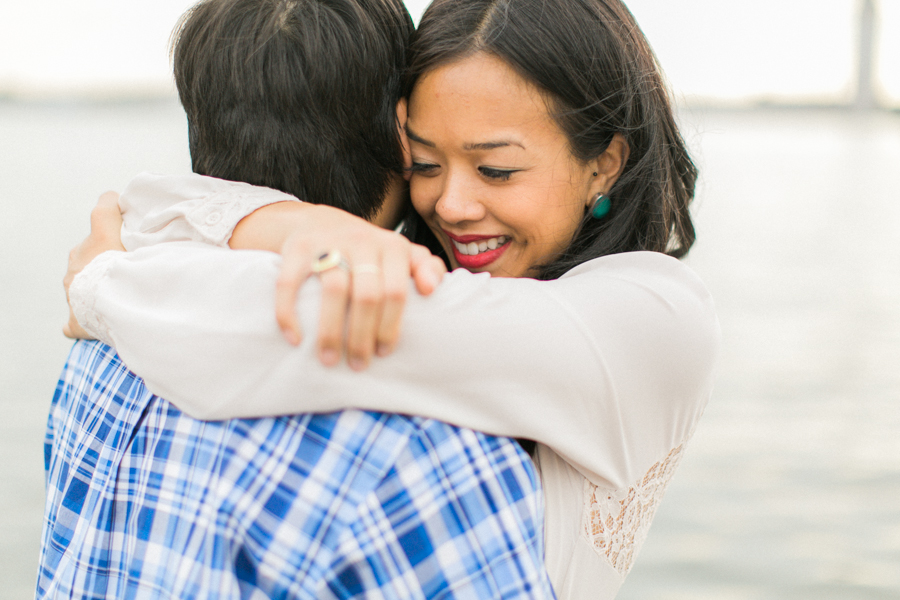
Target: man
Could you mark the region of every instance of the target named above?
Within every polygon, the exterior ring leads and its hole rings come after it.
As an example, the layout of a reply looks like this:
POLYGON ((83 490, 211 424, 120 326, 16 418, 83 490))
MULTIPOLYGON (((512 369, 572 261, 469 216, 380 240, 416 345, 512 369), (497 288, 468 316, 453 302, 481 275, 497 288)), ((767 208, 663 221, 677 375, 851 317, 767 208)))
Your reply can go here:
MULTIPOLYGON (((305 598, 552 597, 542 559, 542 502, 532 464, 515 443, 425 419, 351 411, 333 414, 215 422, 195 421, 147 389, 106 344, 81 341, 74 346, 54 396, 45 445, 48 493, 37 597, 92 598, 305 598)), ((185 19, 175 51, 176 79, 189 122, 192 160, 197 173, 273 187, 306 199, 342 206, 364 217, 389 213, 380 203, 395 190, 401 164, 394 115, 411 22, 400 2, 330 0, 326 3, 277 0, 209 0, 198 5, 185 19)), ((192 185, 215 189, 215 179, 148 178, 145 193, 188 194, 192 185)))

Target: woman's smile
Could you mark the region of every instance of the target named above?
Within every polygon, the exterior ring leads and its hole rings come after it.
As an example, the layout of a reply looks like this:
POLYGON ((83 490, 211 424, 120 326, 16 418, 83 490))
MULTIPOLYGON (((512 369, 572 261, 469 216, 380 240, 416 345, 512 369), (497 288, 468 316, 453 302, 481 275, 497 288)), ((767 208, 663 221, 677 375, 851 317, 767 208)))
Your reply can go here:
POLYGON ((503 235, 496 236, 468 235, 457 236, 447 231, 443 231, 450 240, 454 257, 459 266, 468 269, 483 268, 501 257, 508 247, 510 237, 503 235))

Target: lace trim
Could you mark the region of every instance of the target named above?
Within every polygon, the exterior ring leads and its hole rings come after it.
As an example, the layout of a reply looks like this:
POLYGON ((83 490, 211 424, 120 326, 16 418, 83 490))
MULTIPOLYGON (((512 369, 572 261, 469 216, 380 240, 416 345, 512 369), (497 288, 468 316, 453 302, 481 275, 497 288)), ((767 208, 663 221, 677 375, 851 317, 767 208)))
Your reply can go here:
POLYGON ((118 251, 107 251, 97 256, 79 273, 75 276, 69 288, 69 302, 72 310, 79 324, 91 335, 103 342, 113 346, 109 329, 96 311, 95 305, 98 288, 102 280, 115 259, 124 253, 118 251))
POLYGON ((641 479, 626 490, 611 490, 600 488, 585 480, 584 491, 585 495, 584 532, 592 546, 618 573, 624 576, 630 571, 636 556, 645 540, 657 508, 682 457, 684 448, 684 443, 671 451, 665 459, 653 465, 641 479))

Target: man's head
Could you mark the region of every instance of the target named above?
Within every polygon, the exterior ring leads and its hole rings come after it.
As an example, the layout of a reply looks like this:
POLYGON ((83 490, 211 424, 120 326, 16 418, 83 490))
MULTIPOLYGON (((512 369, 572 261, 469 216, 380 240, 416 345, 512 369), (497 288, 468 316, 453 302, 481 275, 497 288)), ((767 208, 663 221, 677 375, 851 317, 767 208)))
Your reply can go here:
POLYGON ((201 174, 279 189, 307 201, 336 206, 368 219, 378 210, 394 174, 402 171, 403 163, 395 110, 400 99, 407 44, 415 28, 401 0, 203 0, 184 16, 175 34, 173 51, 175 80, 188 120, 193 171, 201 174))

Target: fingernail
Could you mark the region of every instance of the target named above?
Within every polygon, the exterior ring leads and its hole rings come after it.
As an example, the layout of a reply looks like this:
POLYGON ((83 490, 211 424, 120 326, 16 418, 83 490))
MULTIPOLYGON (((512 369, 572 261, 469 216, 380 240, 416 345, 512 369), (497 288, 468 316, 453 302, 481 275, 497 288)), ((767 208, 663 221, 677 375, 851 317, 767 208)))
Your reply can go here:
POLYGON ((389 355, 392 351, 392 347, 388 344, 378 343, 376 347, 376 354, 380 357, 384 357, 389 355))
POLYGON ((332 349, 324 349, 320 351, 320 359, 323 364, 327 366, 332 366, 336 365, 339 361, 339 354, 336 350, 332 349))
POLYGON ((283 334, 288 343, 294 346, 299 345, 300 339, 298 335, 295 331, 291 330, 284 330, 283 334))
POLYGON ((366 367, 365 361, 357 357, 349 359, 348 363, 351 369, 355 371, 363 371, 366 367))

